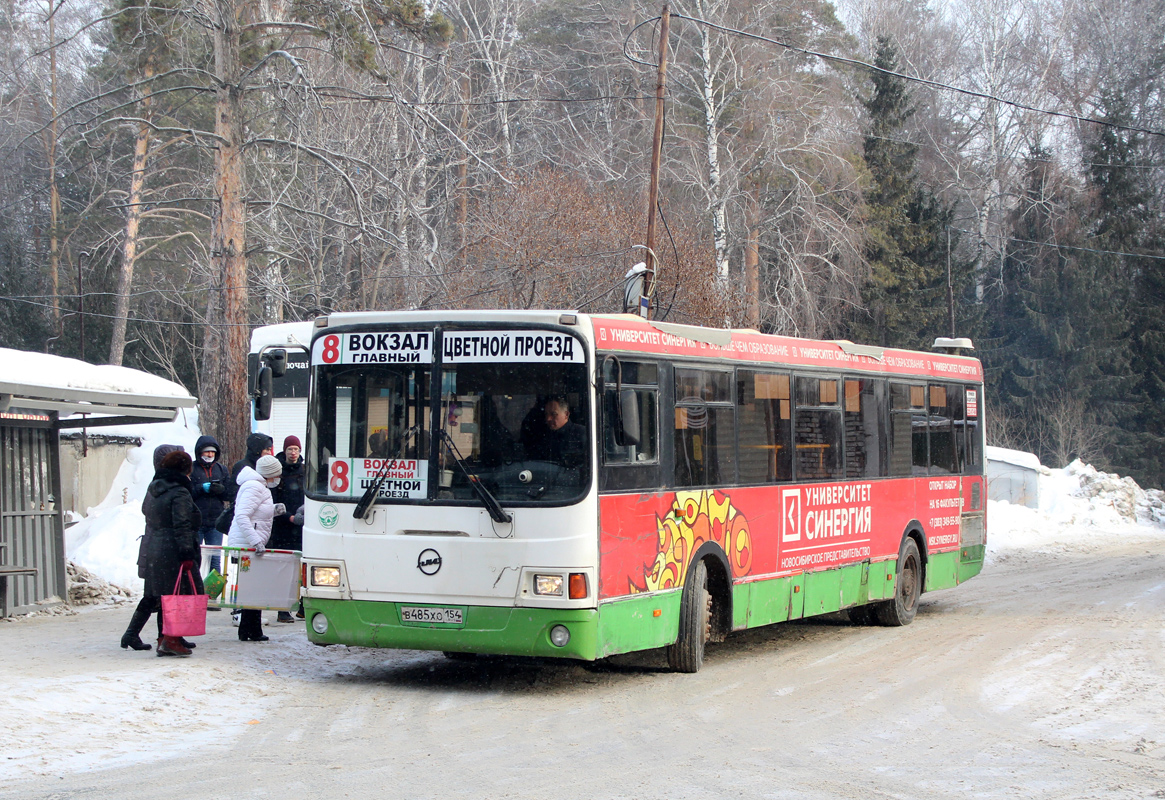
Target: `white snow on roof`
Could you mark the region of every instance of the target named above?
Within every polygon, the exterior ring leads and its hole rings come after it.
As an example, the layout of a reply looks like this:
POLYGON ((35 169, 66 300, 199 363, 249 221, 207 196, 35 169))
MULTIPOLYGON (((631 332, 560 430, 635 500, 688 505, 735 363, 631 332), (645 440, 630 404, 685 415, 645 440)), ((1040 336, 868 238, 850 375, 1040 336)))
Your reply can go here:
POLYGON ((66 389, 109 392, 152 396, 160 398, 192 398, 191 394, 180 384, 139 370, 120 366, 90 364, 84 361, 52 355, 0 348, 0 374, 6 382, 23 384, 31 388, 66 389))
POLYGON ((1037 471, 1042 467, 1038 457, 1032 453, 997 447, 989 446, 986 449, 986 457, 988 461, 1002 462, 1037 471))
POLYGON ((256 328, 251 333, 251 352, 256 352, 262 347, 268 345, 286 345, 298 343, 306 346, 310 344, 314 326, 314 321, 293 322, 269 325, 256 328))

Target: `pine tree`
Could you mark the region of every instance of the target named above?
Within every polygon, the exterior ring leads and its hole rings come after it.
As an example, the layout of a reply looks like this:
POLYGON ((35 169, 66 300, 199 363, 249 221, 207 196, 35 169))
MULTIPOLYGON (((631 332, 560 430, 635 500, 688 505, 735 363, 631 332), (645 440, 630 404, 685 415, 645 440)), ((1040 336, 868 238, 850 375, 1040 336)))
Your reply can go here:
POLYGON ((918 183, 915 167, 917 146, 905 140, 904 130, 914 111, 903 79, 891 74, 897 67, 896 49, 888 38, 878 38, 872 95, 861 101, 869 116, 869 129, 864 141, 863 153, 868 173, 868 186, 864 194, 867 212, 867 240, 865 251, 870 273, 861 295, 867 313, 855 317, 851 326, 853 338, 885 345, 918 348, 928 347, 936 335, 946 334, 947 234, 953 210, 918 183))
MULTIPOLYGON (((1109 252, 1092 258, 1098 261, 1098 288, 1119 324, 1118 364, 1126 367, 1103 417, 1114 428, 1110 448, 1111 458, 1116 467, 1146 485, 1165 486, 1165 273, 1165 264, 1158 258, 1137 257, 1139 253, 1161 254, 1163 241, 1156 228, 1146 170, 1137 168, 1145 149, 1140 133, 1113 126, 1102 126, 1086 149, 1088 182, 1094 193, 1093 210, 1094 248, 1109 252)), ((1135 120, 1122 96, 1109 94, 1104 97, 1105 121, 1128 125, 1135 120)))

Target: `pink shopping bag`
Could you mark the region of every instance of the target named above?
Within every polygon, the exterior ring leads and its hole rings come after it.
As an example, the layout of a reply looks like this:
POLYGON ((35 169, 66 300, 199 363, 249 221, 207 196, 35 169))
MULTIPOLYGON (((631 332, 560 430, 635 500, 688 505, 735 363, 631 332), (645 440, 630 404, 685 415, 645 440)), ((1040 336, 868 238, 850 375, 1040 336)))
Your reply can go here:
POLYGON ((172 595, 161 595, 163 619, 163 635, 176 637, 204 635, 208 602, 208 595, 194 593, 187 595, 179 594, 183 574, 189 581, 193 592, 197 591, 192 575, 187 567, 183 566, 180 570, 172 595))

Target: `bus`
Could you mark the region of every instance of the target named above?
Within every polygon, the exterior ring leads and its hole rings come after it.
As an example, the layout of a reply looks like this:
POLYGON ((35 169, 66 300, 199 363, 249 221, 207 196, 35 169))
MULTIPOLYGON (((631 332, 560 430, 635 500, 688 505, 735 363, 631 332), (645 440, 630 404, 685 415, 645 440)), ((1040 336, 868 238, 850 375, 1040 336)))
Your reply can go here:
POLYGON ((953 587, 980 572, 986 543, 982 366, 958 351, 918 352, 649 321, 632 315, 588 315, 570 311, 344 312, 315 319, 311 343, 302 593, 309 639, 314 643, 443 651, 451 658, 495 654, 595 660, 621 653, 665 647, 670 668, 685 673, 700 670, 707 645, 734 631, 846 610, 855 624, 909 625, 923 592, 953 587))

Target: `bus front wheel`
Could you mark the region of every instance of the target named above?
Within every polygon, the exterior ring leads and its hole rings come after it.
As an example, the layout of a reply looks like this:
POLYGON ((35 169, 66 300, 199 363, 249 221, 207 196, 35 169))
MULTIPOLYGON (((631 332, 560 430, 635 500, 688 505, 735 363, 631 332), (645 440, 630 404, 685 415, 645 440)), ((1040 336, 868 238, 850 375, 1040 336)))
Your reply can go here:
POLYGON ((707 568, 703 559, 693 566, 683 591, 679 616, 679 633, 675 643, 667 648, 667 656, 670 667, 677 672, 694 673, 700 669, 703 661, 705 644, 710 638, 712 599, 707 587, 707 568))
POLYGON ((906 536, 901 547, 897 564, 897 582, 894 598, 878 606, 876 610, 877 619, 884 626, 896 627, 910 624, 916 615, 922 584, 922 568, 918 545, 912 537, 906 536))

